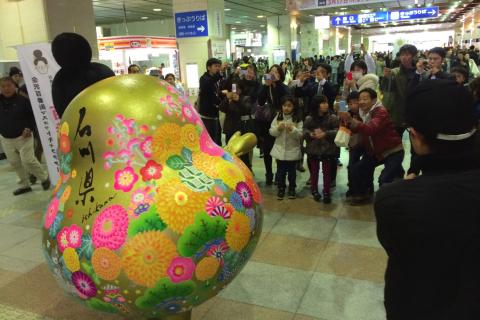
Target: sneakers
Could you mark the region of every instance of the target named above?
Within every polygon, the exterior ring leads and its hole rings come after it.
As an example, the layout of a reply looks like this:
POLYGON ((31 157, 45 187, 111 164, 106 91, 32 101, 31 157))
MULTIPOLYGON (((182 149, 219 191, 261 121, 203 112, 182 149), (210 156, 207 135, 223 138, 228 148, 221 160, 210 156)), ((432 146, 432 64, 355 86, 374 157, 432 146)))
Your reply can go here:
POLYGON ((319 193, 315 191, 315 192, 312 193, 313 198, 316 202, 320 202, 322 198, 322 197, 319 193))
POLYGON ((329 193, 324 193, 323 196, 323 203, 326 204, 330 204, 331 202, 331 194, 329 193))
POLYGON ((31 187, 24 187, 22 188, 16 189, 13 193, 14 196, 16 196, 30 192, 32 192, 33 191, 31 187))
POLYGON ((288 198, 291 199, 296 199, 296 193, 295 189, 289 189, 288 194, 288 198))
POLYGON ((41 183, 43 190, 48 190, 50 188, 51 184, 50 180, 47 177, 47 180, 46 180, 41 183))
POLYGON ((285 196, 285 190, 283 189, 279 189, 277 195, 277 200, 283 200, 285 196))

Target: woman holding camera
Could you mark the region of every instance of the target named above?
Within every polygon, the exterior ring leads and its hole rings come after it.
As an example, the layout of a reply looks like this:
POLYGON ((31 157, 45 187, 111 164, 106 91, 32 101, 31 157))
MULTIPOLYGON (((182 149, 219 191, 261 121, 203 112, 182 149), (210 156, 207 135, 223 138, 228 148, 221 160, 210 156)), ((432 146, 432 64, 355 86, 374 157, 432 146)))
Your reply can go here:
POLYGON ((291 94, 289 88, 283 83, 285 80, 285 75, 282 69, 279 65, 274 65, 270 68, 268 73, 264 75, 264 85, 261 86, 258 98, 258 107, 255 114, 256 124, 256 129, 257 137, 261 143, 261 148, 263 152, 266 172, 266 185, 272 185, 273 181, 272 158, 270 154, 276 139, 270 135, 269 130, 272 122, 275 116, 281 108, 281 102, 284 97, 291 94))

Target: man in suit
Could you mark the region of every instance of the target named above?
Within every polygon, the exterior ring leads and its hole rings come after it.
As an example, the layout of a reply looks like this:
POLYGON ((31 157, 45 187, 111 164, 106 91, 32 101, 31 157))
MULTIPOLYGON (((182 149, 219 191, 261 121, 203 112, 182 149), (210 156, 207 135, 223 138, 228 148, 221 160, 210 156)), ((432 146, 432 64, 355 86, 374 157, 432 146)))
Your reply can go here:
POLYGON ((306 97, 310 98, 309 100, 315 96, 320 95, 325 95, 328 100, 329 106, 333 111, 333 107, 337 93, 333 84, 328 80, 331 74, 332 69, 330 65, 325 63, 319 63, 315 74, 315 78, 308 78, 304 76, 300 79, 300 83, 295 90, 295 95, 298 97, 306 97))

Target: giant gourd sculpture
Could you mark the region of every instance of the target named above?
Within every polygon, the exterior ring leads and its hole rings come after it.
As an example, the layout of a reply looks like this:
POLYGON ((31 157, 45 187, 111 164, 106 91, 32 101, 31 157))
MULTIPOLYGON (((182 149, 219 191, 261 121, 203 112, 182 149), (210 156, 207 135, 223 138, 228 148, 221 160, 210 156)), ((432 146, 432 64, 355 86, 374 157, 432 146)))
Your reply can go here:
MULTIPOLYGON (((109 78, 96 83, 84 90, 71 102, 63 115, 59 130, 59 143, 60 179, 54 190, 43 221, 43 249, 48 263, 55 277, 66 292, 96 310, 120 314, 127 318, 188 319, 192 308, 214 296, 236 276, 249 259, 258 241, 262 225, 261 194, 248 168, 236 157, 213 143, 195 109, 167 83, 145 75, 129 75, 109 78)), ((251 137, 235 137, 230 149, 238 151, 251 141, 251 137)))

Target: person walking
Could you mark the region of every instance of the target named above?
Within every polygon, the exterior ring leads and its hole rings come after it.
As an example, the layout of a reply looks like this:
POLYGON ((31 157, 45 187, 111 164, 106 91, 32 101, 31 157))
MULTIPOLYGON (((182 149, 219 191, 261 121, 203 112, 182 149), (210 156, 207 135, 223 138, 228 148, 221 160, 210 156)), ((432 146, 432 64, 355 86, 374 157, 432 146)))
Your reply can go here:
POLYGON ((14 80, 9 77, 0 78, 0 139, 4 149, 7 159, 16 172, 20 180, 21 187, 12 192, 16 196, 32 191, 27 172, 33 174, 41 183, 44 190, 50 189, 50 181, 47 173, 42 167, 38 160, 35 158, 33 133, 35 125, 32 109, 29 100, 22 96, 17 94, 14 80))

